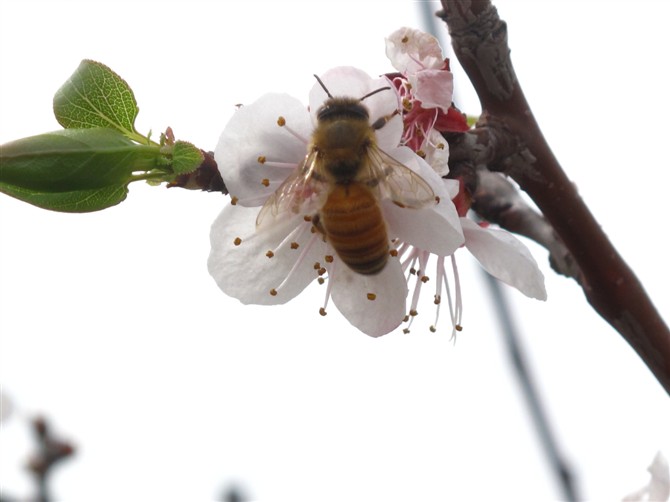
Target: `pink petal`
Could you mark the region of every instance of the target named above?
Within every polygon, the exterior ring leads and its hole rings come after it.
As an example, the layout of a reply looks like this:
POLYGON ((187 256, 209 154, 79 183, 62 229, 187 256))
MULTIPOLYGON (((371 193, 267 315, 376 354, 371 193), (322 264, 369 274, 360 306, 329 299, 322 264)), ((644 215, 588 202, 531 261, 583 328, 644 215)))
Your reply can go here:
POLYGON ((423 108, 439 108, 446 113, 451 108, 453 93, 453 75, 450 71, 444 70, 434 70, 430 69, 417 72, 415 75, 409 76, 409 80, 414 90, 416 98, 421 102, 423 108))
MULTIPOLYGON (((449 144, 439 132, 433 129, 432 129, 429 135, 428 142, 424 145, 423 150, 425 154, 425 160, 441 178, 449 173, 448 158, 449 160, 449 144), (436 145, 440 145, 439 149, 436 145)), ((456 195, 452 195, 451 199, 456 195)))

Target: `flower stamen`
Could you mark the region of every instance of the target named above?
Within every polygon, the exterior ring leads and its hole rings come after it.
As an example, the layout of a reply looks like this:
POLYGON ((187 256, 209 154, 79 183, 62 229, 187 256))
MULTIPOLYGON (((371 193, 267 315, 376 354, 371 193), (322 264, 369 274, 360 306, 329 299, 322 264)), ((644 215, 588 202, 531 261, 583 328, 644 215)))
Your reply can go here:
POLYGON ((297 139, 301 141, 306 145, 309 143, 308 139, 303 136, 297 132, 287 125, 286 120, 283 116, 279 116, 277 120, 278 127, 282 127, 293 136, 297 139))
POLYGON ((257 159, 258 163, 259 163, 266 167, 276 168, 289 169, 293 170, 299 166, 299 163, 292 162, 268 161, 266 155, 260 155, 257 159))
MULTIPOLYGON (((451 255, 455 286, 455 297, 453 297, 445 267, 445 256, 436 256, 435 288, 433 301, 436 310, 434 322, 429 328, 431 332, 436 332, 442 303, 442 291, 446 289, 446 295, 452 326, 452 338, 457 332, 462 330, 461 324, 462 312, 462 297, 460 287, 460 280, 456 265, 455 257, 451 255)), ((430 281, 430 277, 425 274, 431 256, 430 252, 402 243, 396 248, 401 258, 401 265, 408 287, 411 277, 415 276, 409 312, 405 320, 410 322, 403 332, 408 333, 415 317, 418 313, 418 306, 422 285, 430 281)))
MULTIPOLYGON (((322 316, 326 316, 326 309, 331 293, 331 288, 333 283, 332 279, 335 272, 336 264, 333 262, 330 268, 328 279, 328 283, 327 287, 323 306, 321 307, 319 311, 322 316)), ((323 279, 320 276, 319 279, 323 279)))
MULTIPOLYGON (((415 284, 414 290, 410 307, 409 314, 412 318, 418 315, 418 309, 417 311, 418 302, 420 295, 421 287, 424 282, 421 277, 417 277, 415 284)), ((414 257, 414 263, 418 258, 420 270, 425 270, 427 266, 428 256, 429 258, 429 253, 425 251, 418 251, 417 256, 414 257)), ((410 321, 410 325, 408 328, 412 325, 410 321)), ((414 269, 412 268, 410 272, 414 269)))
POLYGON ((444 257, 438 257, 437 260, 436 283, 436 288, 434 298, 434 303, 436 306, 436 313, 434 322, 429 328, 431 332, 436 332, 439 318, 441 302, 441 295, 443 284, 443 280, 446 282, 447 278, 445 274, 444 261, 444 257))
MULTIPOLYGON (((307 242, 291 269, 278 287, 274 290, 276 295, 289 280, 297 269, 302 265, 305 258, 315 241, 315 237, 313 235, 307 242)), ((296 240, 300 238, 305 232, 306 225, 301 225, 289 234, 280 245, 279 248, 290 238, 297 234, 296 240)), ((291 246, 292 250, 297 248, 291 246)))
POLYGON ((456 302, 455 308, 456 312, 456 321, 454 325, 454 329, 459 332, 463 329, 461 324, 462 320, 462 310, 463 310, 461 289, 460 284, 460 279, 456 262, 455 256, 451 255, 452 267, 454 275, 456 302))

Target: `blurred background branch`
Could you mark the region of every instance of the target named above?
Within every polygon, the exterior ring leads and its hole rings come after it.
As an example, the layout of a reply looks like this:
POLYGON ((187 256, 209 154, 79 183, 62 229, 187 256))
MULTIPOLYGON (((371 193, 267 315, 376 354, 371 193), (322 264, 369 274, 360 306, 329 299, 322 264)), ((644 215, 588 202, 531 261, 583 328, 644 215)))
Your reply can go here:
POLYGON ((36 489, 36 494, 35 499, 39 502, 47 502, 54 500, 51 493, 49 485, 49 481, 52 475, 53 469, 56 465, 60 465, 61 461, 70 457, 74 454, 75 450, 73 446, 70 442, 63 440, 54 434, 47 419, 43 417, 36 417, 31 422, 31 428, 37 443, 37 450, 30 458, 27 467, 32 474, 35 481, 36 489))

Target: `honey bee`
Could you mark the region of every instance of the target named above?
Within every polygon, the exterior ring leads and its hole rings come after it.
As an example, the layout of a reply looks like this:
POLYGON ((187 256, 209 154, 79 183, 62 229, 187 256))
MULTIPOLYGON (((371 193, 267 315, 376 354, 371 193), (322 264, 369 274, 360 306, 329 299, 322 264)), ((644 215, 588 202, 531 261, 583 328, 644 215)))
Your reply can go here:
POLYGON ((261 209, 256 222, 259 228, 269 214, 276 217, 287 212, 298 213, 316 202, 317 211, 306 218, 333 248, 342 261, 352 270, 360 274, 371 275, 382 272, 388 260, 390 246, 387 228, 380 204, 381 199, 387 198, 403 208, 419 208, 436 201, 434 191, 423 178, 379 148, 374 134, 397 114, 397 110, 370 123, 370 114, 362 100, 391 87, 383 87, 373 91, 360 98, 333 97, 319 77, 314 75, 328 97, 317 113, 317 122, 304 161, 269 198, 261 209))

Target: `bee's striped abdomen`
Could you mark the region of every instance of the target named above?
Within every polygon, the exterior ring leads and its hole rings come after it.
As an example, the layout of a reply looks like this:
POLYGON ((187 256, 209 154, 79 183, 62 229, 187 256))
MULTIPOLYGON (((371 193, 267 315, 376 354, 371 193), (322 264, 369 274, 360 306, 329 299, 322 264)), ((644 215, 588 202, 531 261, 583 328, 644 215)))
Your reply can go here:
POLYGON ((357 273, 369 275, 379 273, 384 267, 388 259, 389 249, 387 233, 384 219, 376 197, 368 187, 360 183, 334 185, 320 213, 320 221, 326 236, 326 240, 330 243, 344 263, 357 273))

